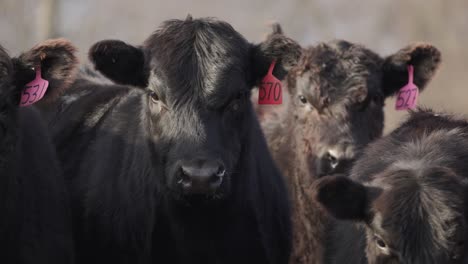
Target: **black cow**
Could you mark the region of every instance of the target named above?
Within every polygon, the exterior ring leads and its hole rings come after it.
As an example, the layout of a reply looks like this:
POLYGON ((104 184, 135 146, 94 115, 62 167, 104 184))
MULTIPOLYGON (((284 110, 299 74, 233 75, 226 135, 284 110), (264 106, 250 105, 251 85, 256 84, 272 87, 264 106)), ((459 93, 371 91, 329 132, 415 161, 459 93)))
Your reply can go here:
POLYGON ((39 112, 33 106, 19 107, 21 93, 24 86, 35 78, 35 71, 30 68, 40 66, 42 71, 42 77, 49 81, 49 87, 43 99, 37 104, 42 105, 49 103, 61 93, 70 83, 77 69, 76 65, 75 48, 68 42, 60 39, 47 41, 36 46, 32 49, 16 58, 11 58, 0 46, 0 213, 0 263, 55 263, 60 264, 73 263, 73 245, 70 206, 64 181, 61 172, 57 157, 46 127, 39 112))
POLYGON ((351 178, 327 176, 317 182, 316 198, 336 218, 348 221, 338 221, 327 245, 329 260, 325 263, 392 263, 413 264, 417 263, 432 264, 453 264, 468 263, 467 247, 465 242, 468 236, 468 206, 468 122, 448 115, 434 113, 428 110, 422 110, 412 113, 408 121, 389 135, 370 145, 352 169, 351 178))
POLYGON ((90 49, 90 58, 98 70, 122 84, 110 84, 109 80, 101 82, 97 72, 86 70, 61 99, 56 112, 49 112, 55 141, 65 167, 67 179, 72 193, 75 216, 79 263, 287 263, 290 252, 290 217, 287 192, 281 176, 271 158, 250 101, 250 89, 265 75, 272 60, 277 60, 276 76, 281 76, 300 57, 300 48, 294 41, 282 36, 275 36, 257 45, 250 44, 227 23, 213 19, 193 19, 189 17, 185 20, 171 20, 166 22, 138 48, 119 41, 100 41, 90 49))

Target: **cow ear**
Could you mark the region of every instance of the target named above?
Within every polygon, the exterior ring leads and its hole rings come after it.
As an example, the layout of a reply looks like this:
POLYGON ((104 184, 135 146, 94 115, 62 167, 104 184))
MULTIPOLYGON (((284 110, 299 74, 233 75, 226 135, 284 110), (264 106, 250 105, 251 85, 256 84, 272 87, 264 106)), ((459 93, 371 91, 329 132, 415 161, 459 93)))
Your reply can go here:
POLYGON ((142 49, 125 43, 125 42, 117 40, 106 40, 95 43, 89 50, 89 59, 94 65, 96 70, 100 72, 105 76, 117 83, 142 87, 146 87, 148 84, 149 71, 146 66, 144 53, 142 49))
POLYGON ((268 69, 273 60, 277 62, 273 73, 275 77, 281 80, 284 79, 288 71, 297 64, 302 52, 302 48, 298 43, 284 35, 280 25, 274 23, 272 32, 266 37, 266 40, 258 44, 253 46, 253 64, 255 76, 255 81, 256 83, 264 77, 268 71, 268 69))
POLYGON ((49 82, 49 86, 46 93, 40 103, 41 104, 50 102, 61 95, 65 89, 67 89, 76 78, 78 67, 78 60, 76 55, 77 49, 67 39, 53 39, 42 42, 28 51, 23 53, 17 58, 13 59, 15 70, 15 82, 20 90, 28 82, 33 80, 35 76, 34 68, 40 67, 42 78, 49 82))
POLYGON ((360 221, 368 221, 369 212, 369 208, 368 191, 366 187, 359 183, 355 182, 348 178, 343 176, 326 176, 316 181, 315 188, 316 199, 322 207, 326 209, 333 216, 338 219, 360 221))
POLYGON ((414 65, 414 82, 418 87, 422 91, 435 74, 437 71, 441 63, 441 52, 435 47, 428 43, 414 43, 385 58, 382 68, 383 72, 383 87, 385 96, 390 96, 395 94, 401 88, 408 83, 408 74, 407 65, 414 65))

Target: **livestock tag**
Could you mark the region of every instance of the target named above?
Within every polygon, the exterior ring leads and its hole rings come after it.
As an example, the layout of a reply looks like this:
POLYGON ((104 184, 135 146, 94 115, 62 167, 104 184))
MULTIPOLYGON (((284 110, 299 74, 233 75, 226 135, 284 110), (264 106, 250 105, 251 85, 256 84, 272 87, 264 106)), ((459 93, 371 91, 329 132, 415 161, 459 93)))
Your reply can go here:
POLYGON ((41 74, 41 68, 37 66, 36 71, 36 76, 34 80, 25 85, 25 86, 21 94, 20 107, 23 107, 31 105, 37 102, 42 99, 47 90, 49 83, 47 80, 42 79, 41 74))
POLYGON ((402 87, 398 93, 397 100, 395 105, 395 109, 398 110, 406 110, 415 108, 417 104, 418 94, 419 96, 419 90, 418 88, 413 82, 414 69, 413 65, 408 65, 408 83, 403 87, 402 87))
POLYGON ((275 68, 276 61, 272 61, 267 74, 263 79, 259 87, 258 103, 262 105, 273 105, 282 104, 282 85, 281 81, 276 78, 273 74, 274 66, 275 68))

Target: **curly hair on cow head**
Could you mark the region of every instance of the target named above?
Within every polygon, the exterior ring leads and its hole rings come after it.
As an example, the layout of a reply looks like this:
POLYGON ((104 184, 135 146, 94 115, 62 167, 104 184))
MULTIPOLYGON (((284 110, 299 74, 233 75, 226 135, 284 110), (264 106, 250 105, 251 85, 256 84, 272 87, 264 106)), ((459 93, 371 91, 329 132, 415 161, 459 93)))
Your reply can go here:
MULTIPOLYGON (((276 161, 289 183, 293 201, 294 243, 293 261, 300 263, 321 263, 321 246, 327 232, 325 226, 329 222, 326 214, 321 214, 310 194, 310 187, 315 180, 328 175, 347 175, 354 161, 368 144, 382 135, 384 124, 384 105, 387 98, 397 93, 408 80, 407 65, 414 65, 414 81, 423 92, 441 64, 440 51, 429 43, 413 43, 389 56, 382 56, 362 45, 343 40, 332 40, 304 48, 298 64, 290 70, 283 83, 287 89, 284 94, 284 105, 280 107, 258 105, 256 109, 276 161)), ((283 32, 274 28, 273 32, 283 32)))

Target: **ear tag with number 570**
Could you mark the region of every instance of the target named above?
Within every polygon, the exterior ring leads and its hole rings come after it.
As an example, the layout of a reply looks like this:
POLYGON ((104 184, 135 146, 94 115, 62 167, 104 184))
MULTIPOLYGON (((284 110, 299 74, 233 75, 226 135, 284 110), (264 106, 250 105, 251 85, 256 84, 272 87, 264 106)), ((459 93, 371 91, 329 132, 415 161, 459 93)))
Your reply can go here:
POLYGON ((282 85, 281 81, 276 78, 273 74, 274 66, 275 68, 276 61, 272 61, 267 74, 263 79, 259 87, 258 103, 263 105, 268 104, 273 105, 282 104, 282 85))
POLYGON ((413 65, 408 65, 408 82, 405 86, 400 89, 397 95, 397 100, 395 105, 395 109, 398 110, 406 110, 415 108, 417 104, 417 100, 419 95, 419 90, 417 86, 413 83, 414 69, 413 65))
POLYGON ((19 104, 21 108, 22 107, 31 105, 37 102, 43 98, 47 90, 49 83, 47 80, 42 79, 41 74, 41 69, 40 67, 36 67, 36 76, 34 80, 26 84, 21 94, 21 99, 19 104))

